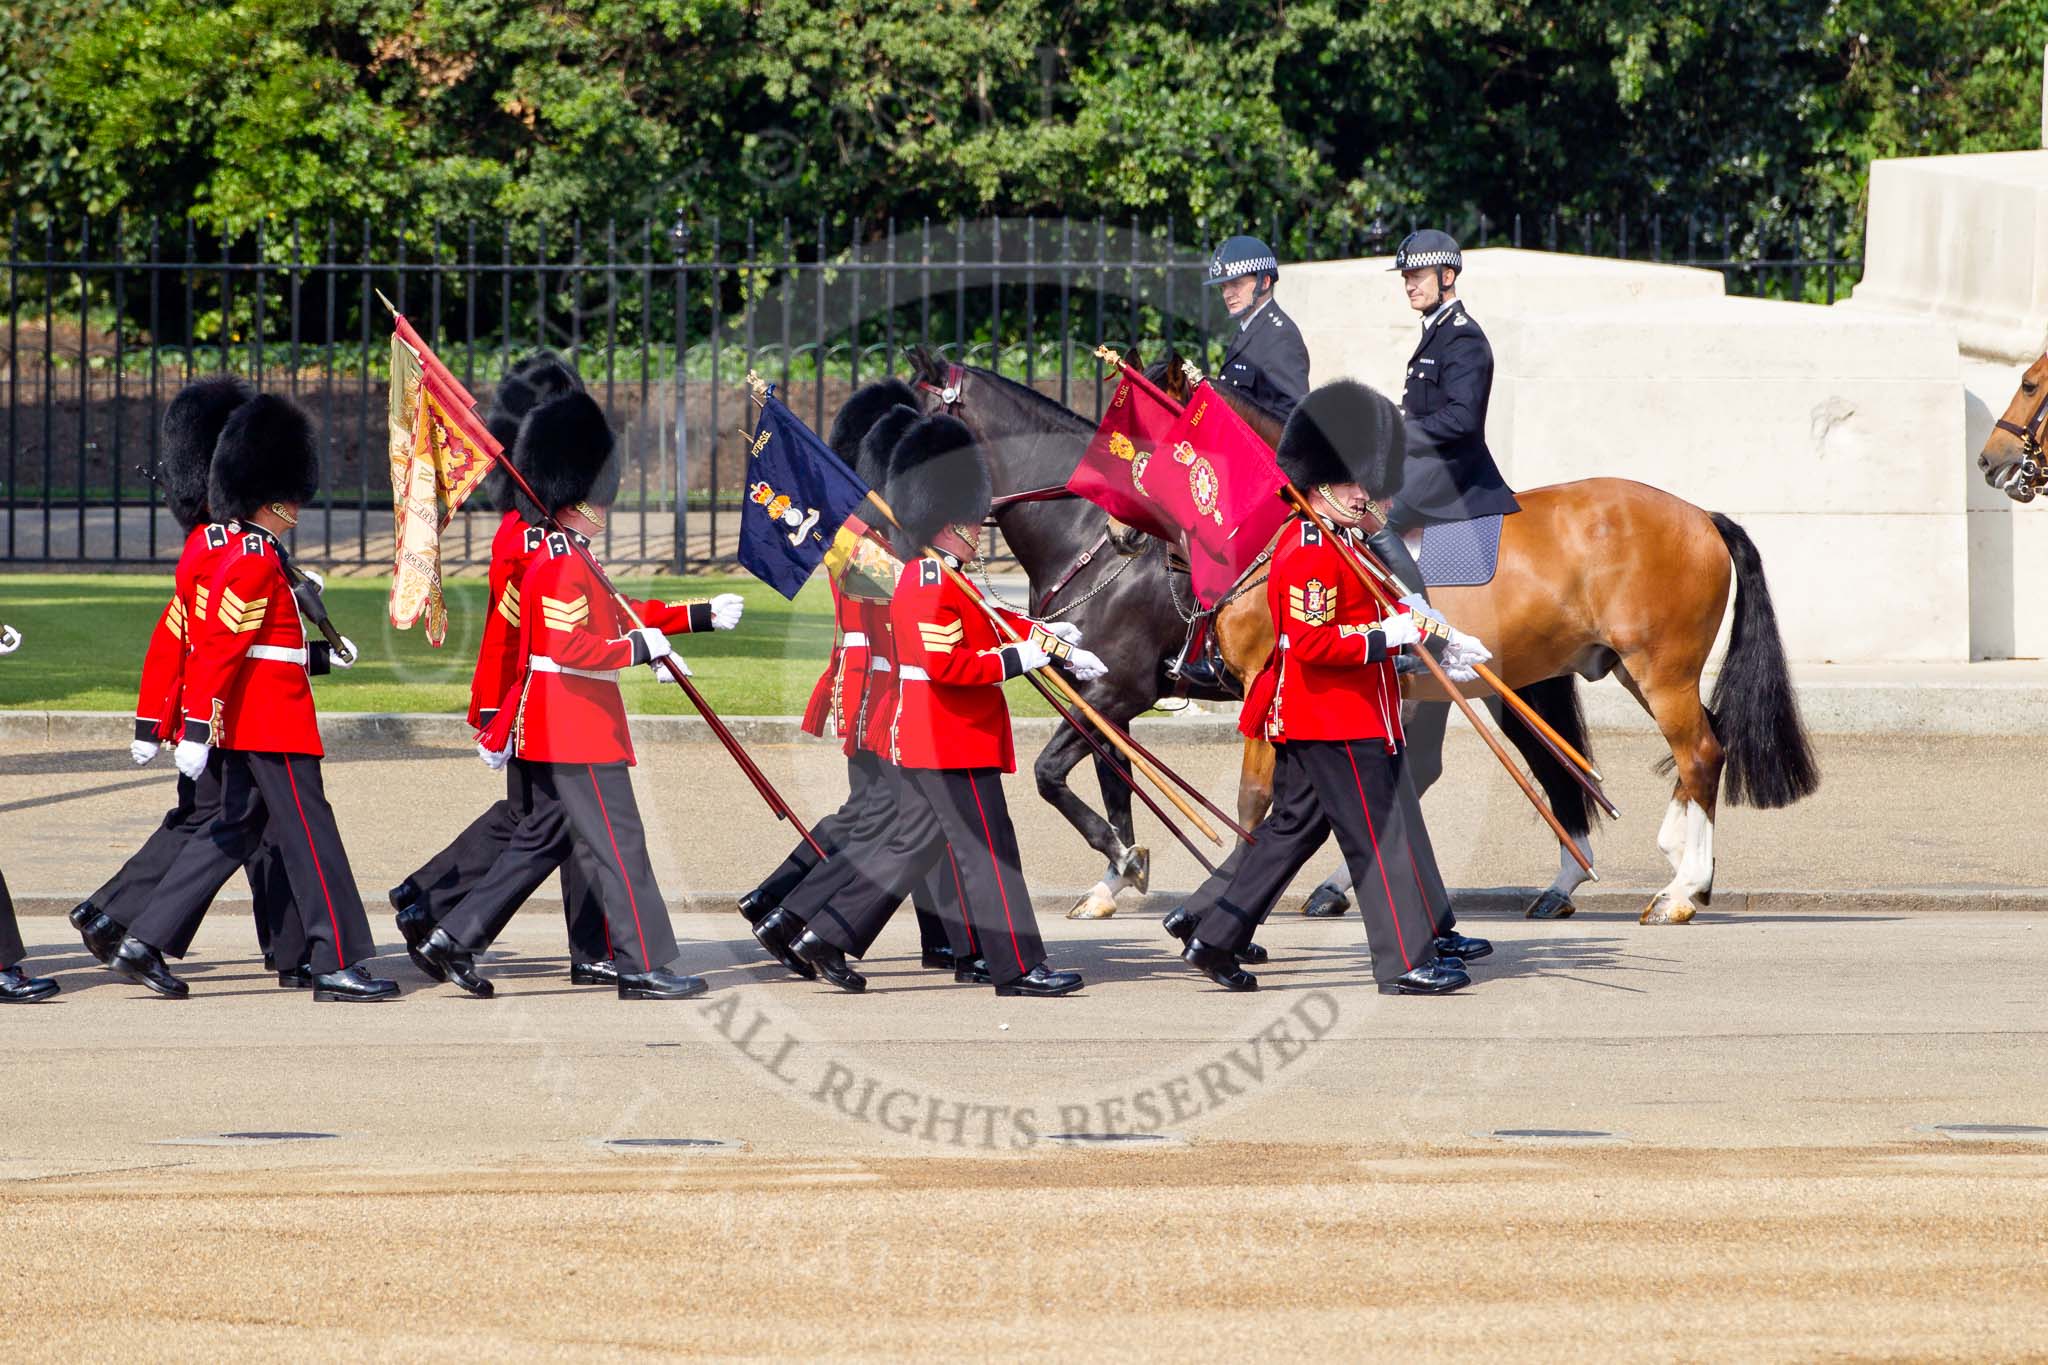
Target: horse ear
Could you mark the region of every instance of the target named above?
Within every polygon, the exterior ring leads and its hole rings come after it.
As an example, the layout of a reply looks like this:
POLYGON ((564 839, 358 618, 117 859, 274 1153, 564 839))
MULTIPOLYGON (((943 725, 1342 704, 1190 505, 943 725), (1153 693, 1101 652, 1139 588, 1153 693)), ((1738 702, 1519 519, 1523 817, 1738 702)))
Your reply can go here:
POLYGON ((1134 345, 1124 359, 1125 367, 1143 373, 1145 368, 1142 356, 1142 348, 1134 345))
POLYGON ((941 372, 940 362, 924 344, 920 343, 911 347, 907 353, 912 369, 914 378, 930 381, 936 379, 941 372))

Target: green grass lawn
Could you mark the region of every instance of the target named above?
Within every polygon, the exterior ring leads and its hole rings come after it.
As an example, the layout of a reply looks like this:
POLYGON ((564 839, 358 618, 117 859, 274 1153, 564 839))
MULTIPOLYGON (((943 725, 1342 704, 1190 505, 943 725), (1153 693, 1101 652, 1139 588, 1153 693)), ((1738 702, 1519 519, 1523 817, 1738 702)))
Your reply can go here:
MULTIPOLYGON (((0 709, 133 711, 144 650, 170 590, 168 575, 0 574, 0 623, 14 625, 25 639, 19 652, 0 658, 0 709)), ((621 578, 624 592, 671 601, 738 591, 748 602, 739 630, 674 638, 702 693, 721 713, 735 715, 800 715, 831 648, 830 595, 818 574, 791 604, 750 576, 621 578)), ((461 713, 467 709, 469 684, 485 612, 486 583, 480 578, 455 579, 448 586, 449 631, 442 649, 429 647, 419 626, 402 632, 390 625, 386 609, 389 579, 330 579, 326 592, 330 617, 362 652, 356 667, 315 680, 315 696, 323 711, 461 713)), ((638 668, 622 675, 629 711, 647 714, 692 713, 693 709, 680 689, 638 668)), ((1013 712, 1047 715, 1044 701, 1019 679, 1008 686, 1013 712)))

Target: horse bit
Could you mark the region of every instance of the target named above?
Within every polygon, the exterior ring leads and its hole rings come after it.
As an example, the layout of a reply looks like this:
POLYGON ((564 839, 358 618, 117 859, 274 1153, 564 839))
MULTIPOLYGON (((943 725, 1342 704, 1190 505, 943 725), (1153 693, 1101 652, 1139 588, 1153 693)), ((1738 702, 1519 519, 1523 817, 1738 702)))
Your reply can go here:
POLYGON ((2001 418, 1994 423, 1995 429, 2004 431, 2019 438, 2021 445, 2021 458, 2004 483, 1996 485, 2014 500, 2023 503, 2032 501, 2041 491, 2048 490, 2048 459, 2044 459, 2041 437, 2044 419, 2048 419, 2048 391, 2043 391, 2024 427, 2001 418))

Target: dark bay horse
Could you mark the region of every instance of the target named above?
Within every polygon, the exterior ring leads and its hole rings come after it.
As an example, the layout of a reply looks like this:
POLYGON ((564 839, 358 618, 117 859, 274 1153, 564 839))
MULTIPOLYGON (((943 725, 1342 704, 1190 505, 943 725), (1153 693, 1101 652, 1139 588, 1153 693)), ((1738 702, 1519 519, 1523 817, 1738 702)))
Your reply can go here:
MULTIPOLYGON (((1677 780, 1657 841, 1674 873, 1641 914, 1643 923, 1685 923, 1710 900, 1714 873, 1713 823, 1725 772, 1730 799, 1768 809, 1788 805, 1815 790, 1819 773, 1803 729, 1759 553, 1740 525, 1638 482, 1598 477, 1519 493, 1523 511, 1503 522, 1499 570, 1486 586, 1433 590, 1433 598, 1450 619, 1487 642, 1502 680, 1515 689, 1574 675, 1594 680, 1612 673, 1655 721, 1671 752, 1677 780), (1702 703, 1699 685, 1732 591, 1735 622, 1710 705, 1702 703)), ((1092 424, 1037 392, 981 368, 956 371, 924 356, 917 365, 929 405, 944 404, 943 388, 987 452, 998 493, 1063 484, 1092 434, 1092 424)), ((1160 664, 1183 637, 1162 553, 1151 548, 1112 585, 1073 616, 1112 669, 1096 686, 1115 702, 1097 706, 1121 720, 1135 715, 1160 695, 1160 664)), ((1000 514, 1005 535, 1033 580, 1034 600, 1107 522, 1100 510, 1068 501, 1018 505, 1000 514)), ((1247 592, 1218 614, 1219 639, 1232 670, 1246 680, 1265 662, 1274 635, 1262 592, 1247 592)), ((1240 818, 1261 813, 1270 797, 1271 752, 1247 743, 1239 800, 1240 818)), ((1042 792, 1088 832, 1049 784, 1051 745, 1037 765, 1042 792)), ((1083 751, 1077 736, 1062 775, 1083 751)))

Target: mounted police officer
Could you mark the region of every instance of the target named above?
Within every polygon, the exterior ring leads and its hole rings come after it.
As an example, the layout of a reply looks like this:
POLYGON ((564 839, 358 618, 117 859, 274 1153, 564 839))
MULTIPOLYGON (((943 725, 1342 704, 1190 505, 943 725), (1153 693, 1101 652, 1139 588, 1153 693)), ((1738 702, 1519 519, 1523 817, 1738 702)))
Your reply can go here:
POLYGON ((1398 247, 1392 269, 1402 274, 1409 306, 1422 316, 1422 334, 1407 364, 1402 406, 1406 421, 1407 455, 1401 488, 1386 508, 1387 528, 1369 540, 1374 550, 1405 584, 1421 592, 1423 583, 1412 553, 1419 545, 1422 526, 1519 511, 1486 443, 1485 424, 1494 369, 1491 345, 1456 295, 1456 281, 1463 268, 1460 246, 1449 234, 1434 228, 1411 233, 1398 247))
POLYGON ((1230 340, 1216 380, 1233 388, 1283 423, 1309 389, 1309 355, 1299 329, 1273 298, 1279 266, 1273 249, 1255 237, 1239 235, 1225 239, 1213 255, 1205 285, 1220 288, 1224 305, 1237 330, 1230 340))

